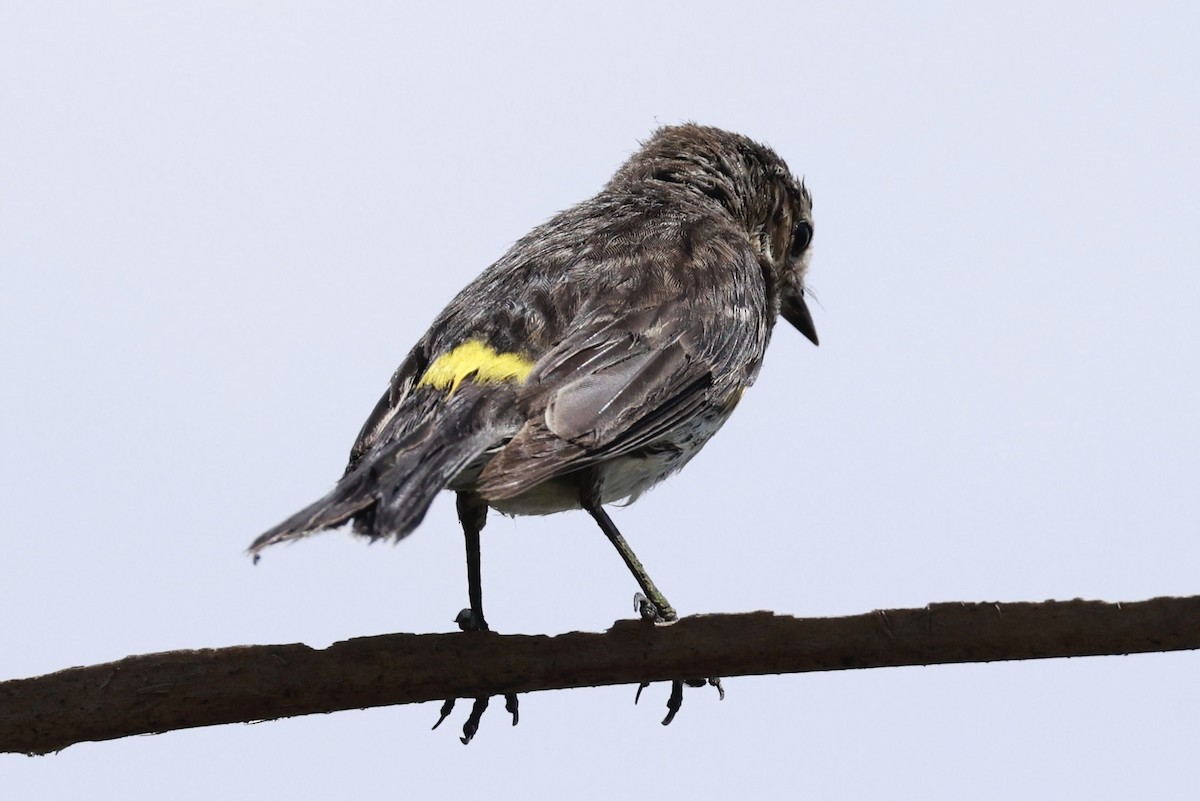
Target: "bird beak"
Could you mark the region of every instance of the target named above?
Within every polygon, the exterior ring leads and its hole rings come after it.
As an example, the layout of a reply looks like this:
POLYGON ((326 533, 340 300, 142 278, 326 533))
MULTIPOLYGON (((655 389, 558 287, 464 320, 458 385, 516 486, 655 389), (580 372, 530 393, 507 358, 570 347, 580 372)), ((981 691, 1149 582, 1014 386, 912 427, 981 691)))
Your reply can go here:
POLYGON ((819 345, 818 337, 812 317, 803 297, 803 293, 788 295, 783 300, 781 311, 782 316, 802 334, 815 345, 819 345))

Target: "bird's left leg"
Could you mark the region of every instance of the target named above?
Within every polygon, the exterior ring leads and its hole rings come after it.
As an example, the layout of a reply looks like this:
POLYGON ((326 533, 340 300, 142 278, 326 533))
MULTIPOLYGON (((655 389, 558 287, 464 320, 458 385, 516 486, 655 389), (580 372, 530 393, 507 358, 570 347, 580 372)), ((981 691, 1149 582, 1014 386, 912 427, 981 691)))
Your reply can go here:
MULTIPOLYGON (((480 534, 485 524, 488 508, 479 496, 469 491, 458 491, 457 496, 457 511, 464 533, 466 543, 469 607, 460 611, 455 621, 462 631, 489 631, 488 626, 484 617, 482 606, 480 534)), ((463 727, 462 743, 469 743, 477 731, 483 714, 489 704, 489 698, 485 696, 474 700, 471 712, 463 727)), ((512 716, 514 727, 519 722, 517 695, 509 693, 505 695, 506 709, 512 716)), ((443 703, 438 720, 433 728, 437 728, 453 710, 456 699, 450 698, 443 703)))
MULTIPOLYGON (((580 499, 583 507, 593 518, 617 550, 642 590, 636 597, 637 608, 643 618, 659 624, 670 624, 679 616, 653 582, 638 558, 603 508, 600 500, 602 496, 602 478, 588 470, 583 477, 580 499)), ((682 703, 684 684, 694 687, 710 685, 716 687, 723 701, 724 691, 720 678, 702 679, 677 679, 672 681, 672 690, 667 703, 668 712, 662 723, 667 726, 672 722, 682 703)), ((642 691, 649 683, 640 684, 635 699, 636 703, 642 691)))
POLYGON ((639 612, 645 618, 657 623, 672 623, 678 618, 677 613, 651 579, 634 552, 598 501, 585 499, 583 505, 615 547, 642 590, 639 600, 639 612))

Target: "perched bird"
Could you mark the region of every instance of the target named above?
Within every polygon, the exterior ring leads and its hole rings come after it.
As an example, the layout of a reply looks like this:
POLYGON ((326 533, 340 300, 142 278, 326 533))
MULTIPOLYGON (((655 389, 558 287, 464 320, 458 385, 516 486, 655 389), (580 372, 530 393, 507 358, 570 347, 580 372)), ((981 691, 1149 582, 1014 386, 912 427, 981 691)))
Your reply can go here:
POLYGON ((459 616, 461 627, 486 631, 480 584, 479 538, 489 507, 507 515, 540 515, 575 509, 587 510, 617 549, 644 592, 643 615, 659 622, 677 617, 603 508, 605 504, 635 499, 687 463, 723 424, 759 371, 776 319, 780 314, 815 345, 818 339, 805 299, 805 277, 813 232, 810 194, 774 151, 739 134, 687 123, 660 129, 625 163, 598 194, 535 228, 456 296, 407 355, 355 441, 344 475, 327 495, 256 538, 249 552, 351 522, 356 535, 399 540, 414 531, 440 490, 454 490, 467 545, 469 609, 459 616))

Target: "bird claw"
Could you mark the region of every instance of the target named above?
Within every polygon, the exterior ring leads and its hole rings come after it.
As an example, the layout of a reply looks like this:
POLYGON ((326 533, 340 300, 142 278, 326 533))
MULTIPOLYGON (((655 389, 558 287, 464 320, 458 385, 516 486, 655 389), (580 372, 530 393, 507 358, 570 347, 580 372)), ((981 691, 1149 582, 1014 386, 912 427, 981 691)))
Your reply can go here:
POLYGON ((478 730, 481 719, 489 704, 489 697, 475 698, 469 717, 463 727, 463 734, 460 740, 464 745, 469 744, 478 730))
MULTIPOLYGON (((489 697, 474 698, 471 712, 463 726, 463 733, 460 739, 464 745, 469 744, 477 732, 483 715, 489 704, 489 697)), ((486 625, 479 626, 470 608, 463 608, 454 619, 461 631, 487 630, 486 625)), ((517 726, 519 719, 519 702, 516 694, 504 693, 506 711, 512 715, 512 725, 517 726)), ((439 717, 431 729, 437 729, 453 711, 457 699, 451 698, 445 700, 440 708, 439 717)))
POLYGON ((634 609, 640 618, 656 624, 668 624, 676 621, 677 615, 673 609, 660 610, 644 593, 638 592, 634 594, 634 609))
MULTIPOLYGON (((669 725, 674 719, 682 705, 683 697, 683 686, 695 687, 714 686, 718 691, 720 700, 724 701, 725 693, 720 677, 715 678, 697 679, 673 680, 671 690, 667 704, 668 712, 662 722, 663 726, 669 725)), ((634 697, 637 704, 642 692, 646 687, 650 686, 650 682, 641 682, 634 697)))
POLYGON ((505 695, 505 708, 512 718, 512 725, 515 726, 519 723, 519 706, 517 694, 509 693, 505 695))
MULTIPOLYGON (((489 705, 490 700, 487 696, 474 699, 470 714, 462 729, 463 733, 459 740, 465 745, 469 743, 477 733, 483 715, 489 705)), ((512 725, 517 725, 519 720, 519 703, 516 694, 505 694, 505 707, 512 717, 512 725)), ((443 702, 437 722, 433 725, 432 729, 437 729, 453 710, 457 700, 452 698, 443 702)))
POLYGON ((456 699, 451 698, 445 700, 442 705, 438 719, 433 726, 431 730, 436 730, 452 712, 456 703, 456 699))

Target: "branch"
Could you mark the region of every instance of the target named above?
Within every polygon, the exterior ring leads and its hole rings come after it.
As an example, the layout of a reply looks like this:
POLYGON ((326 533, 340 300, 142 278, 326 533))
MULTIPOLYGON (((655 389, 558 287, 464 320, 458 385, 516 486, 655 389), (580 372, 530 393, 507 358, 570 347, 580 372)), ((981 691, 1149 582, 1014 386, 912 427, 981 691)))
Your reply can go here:
POLYGON ((1200 649, 1200 596, 1115 604, 1092 601, 1025 603, 941 603, 917 609, 881 610, 851 617, 800 619, 766 613, 691 616, 667 627, 620 620, 607 633, 570 633, 557 636, 504 635, 488 632, 441 634, 396 634, 350 639, 320 651, 301 644, 234 647, 131 656, 118 661, 0 683, 0 751, 43 755, 74 744, 185 728, 425 701, 703 676, 734 676, 909 665, 922 665, 1200 649))

